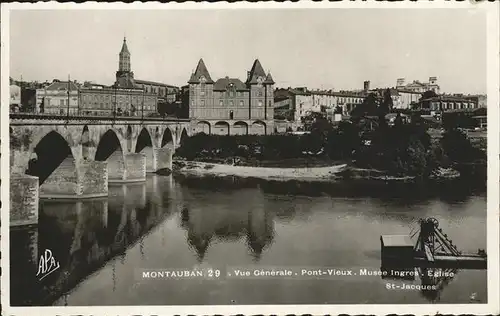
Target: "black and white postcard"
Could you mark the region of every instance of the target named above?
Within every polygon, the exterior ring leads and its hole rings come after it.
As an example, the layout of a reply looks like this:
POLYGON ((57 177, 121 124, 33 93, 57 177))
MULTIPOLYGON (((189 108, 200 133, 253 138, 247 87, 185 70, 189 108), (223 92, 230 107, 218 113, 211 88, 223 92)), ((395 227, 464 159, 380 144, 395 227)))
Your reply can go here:
POLYGON ((389 3, 352 1, 343 3, 133 3, 32 3, 2 4, 1 29, 2 70, 1 137, 1 192, 2 306, 7 315, 326 314, 499 314, 499 4, 450 2, 389 3))

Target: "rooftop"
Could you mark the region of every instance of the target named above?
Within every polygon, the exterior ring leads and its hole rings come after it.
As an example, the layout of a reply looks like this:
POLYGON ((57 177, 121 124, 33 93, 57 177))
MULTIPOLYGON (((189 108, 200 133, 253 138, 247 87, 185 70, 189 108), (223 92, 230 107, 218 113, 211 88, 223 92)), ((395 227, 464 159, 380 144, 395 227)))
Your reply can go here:
POLYGON ((462 97, 453 96, 445 95, 439 95, 441 96, 437 96, 424 99, 421 101, 447 101, 445 102, 454 101, 467 102, 471 102, 472 100, 462 97))
POLYGON ((216 91, 224 91, 233 86, 237 90, 241 91, 246 90, 248 90, 244 83, 239 79, 237 78, 232 78, 227 77, 219 79, 215 82, 213 90, 216 91))
POLYGON ((195 72, 192 74, 188 83, 198 83, 200 82, 200 78, 203 77, 206 79, 206 83, 214 83, 210 76, 210 75, 206 66, 202 58, 201 57, 196 68, 195 72))
MULTIPOLYGON (((254 62, 252 67, 250 71, 247 79, 247 83, 254 84, 254 83, 258 83, 257 79, 258 77, 262 77, 264 79, 267 77, 265 72, 259 60, 257 58, 254 62)), ((270 79, 272 80, 272 76, 270 79)))
POLYGON ((124 36, 122 48, 120 54, 126 54, 130 55, 130 53, 127 46, 126 42, 126 38, 124 36))
POLYGON ((75 83, 70 81, 68 85, 68 81, 55 81, 45 88, 47 90, 54 90, 65 91, 69 89, 70 90, 77 90, 80 88, 75 83))
POLYGON ((151 81, 135 79, 135 83, 139 84, 143 84, 152 85, 168 87, 173 88, 178 88, 178 87, 171 85, 170 85, 163 83, 151 81))

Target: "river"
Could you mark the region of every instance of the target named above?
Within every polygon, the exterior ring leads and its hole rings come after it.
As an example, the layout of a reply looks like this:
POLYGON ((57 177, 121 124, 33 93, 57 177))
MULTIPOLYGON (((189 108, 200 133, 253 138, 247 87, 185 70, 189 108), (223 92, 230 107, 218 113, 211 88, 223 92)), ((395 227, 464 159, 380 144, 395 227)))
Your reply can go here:
POLYGON ((378 270, 380 266, 380 234, 409 234, 420 217, 435 217, 443 230, 462 251, 475 253, 479 248, 486 249, 486 189, 473 189, 459 182, 423 186, 384 183, 370 184, 358 182, 333 184, 322 184, 233 179, 195 178, 149 175, 145 184, 110 185, 108 199, 73 201, 41 201, 39 226, 11 231, 11 305, 131 305, 234 304, 358 304, 487 303, 487 270, 461 270, 433 291, 387 289, 388 283, 421 285, 423 280, 388 280, 377 276, 333 277, 275 277, 245 279, 226 275, 236 267, 249 270, 330 268, 355 271, 358 275, 361 269, 378 270), (199 269, 222 272, 219 278, 143 278, 140 273, 145 269, 199 269), (37 277, 38 258, 48 248, 61 267, 42 280, 37 277))

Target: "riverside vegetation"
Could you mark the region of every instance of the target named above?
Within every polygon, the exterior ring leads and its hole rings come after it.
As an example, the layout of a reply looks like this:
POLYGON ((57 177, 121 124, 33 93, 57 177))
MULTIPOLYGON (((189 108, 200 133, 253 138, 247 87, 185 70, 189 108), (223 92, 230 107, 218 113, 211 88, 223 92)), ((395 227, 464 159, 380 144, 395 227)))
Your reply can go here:
POLYGON ((186 140, 175 155, 190 161, 201 161, 213 163, 236 163, 243 166, 278 167, 319 167, 345 163, 354 168, 370 169, 380 171, 390 176, 408 176, 428 180, 439 168, 452 168, 459 171, 463 175, 477 175, 480 169, 485 175, 486 163, 486 152, 473 146, 464 134, 457 129, 447 129, 440 139, 431 138, 424 125, 410 124, 379 127, 372 131, 365 131, 356 123, 341 122, 338 127, 325 130, 318 128, 320 124, 314 124, 310 134, 298 135, 253 135, 227 136, 198 134, 186 140))
POLYGON ((412 116, 409 123, 404 122, 402 116, 398 115, 390 127, 384 116, 391 110, 390 97, 385 96, 380 102, 373 96, 368 98, 352 112, 350 121, 342 121, 335 127, 324 118, 316 117, 310 128, 310 133, 301 135, 286 134, 264 135, 243 135, 235 136, 198 134, 186 140, 176 152, 176 156, 191 161, 201 161, 213 163, 228 163, 246 166, 275 167, 280 168, 320 167, 346 163, 349 167, 345 173, 362 170, 367 170, 393 177, 408 177, 419 180, 443 177, 437 171, 445 169, 459 172, 461 176, 478 178, 482 181, 486 179, 486 150, 473 145, 462 131, 452 126, 445 126, 444 132, 438 137, 431 137, 428 123, 417 114, 412 116))

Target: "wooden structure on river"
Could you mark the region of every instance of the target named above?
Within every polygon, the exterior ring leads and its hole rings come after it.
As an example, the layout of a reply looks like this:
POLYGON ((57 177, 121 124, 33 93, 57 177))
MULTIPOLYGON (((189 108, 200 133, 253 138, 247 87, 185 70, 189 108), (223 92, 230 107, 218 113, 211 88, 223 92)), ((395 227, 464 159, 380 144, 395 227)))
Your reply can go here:
POLYGON ((438 221, 434 218, 419 219, 419 227, 421 228, 410 235, 384 235, 380 236, 381 244, 382 269, 397 269, 399 270, 419 268, 463 269, 486 269, 487 265, 487 256, 485 250, 479 249, 477 254, 468 254, 462 253, 447 235, 439 227, 438 221), (419 234, 416 243, 413 245, 412 238, 419 234))

